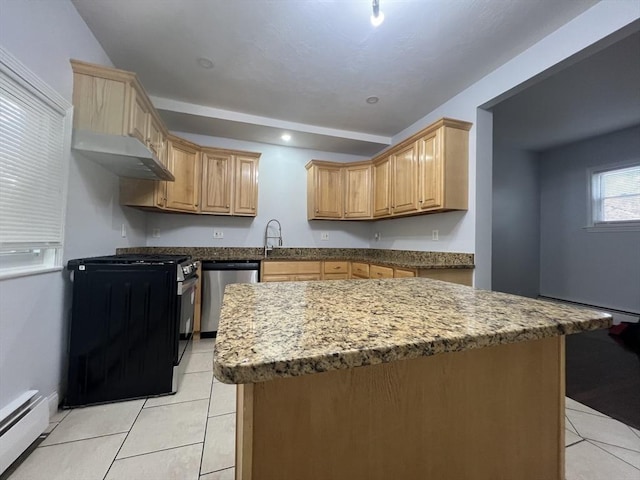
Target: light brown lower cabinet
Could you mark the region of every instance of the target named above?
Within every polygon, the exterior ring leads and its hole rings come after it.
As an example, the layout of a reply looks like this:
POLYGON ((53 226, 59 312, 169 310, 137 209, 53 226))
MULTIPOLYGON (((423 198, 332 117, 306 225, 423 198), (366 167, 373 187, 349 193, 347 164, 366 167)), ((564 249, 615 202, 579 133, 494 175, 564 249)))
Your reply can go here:
POLYGON ((564 336, 422 357, 387 363, 272 380, 251 384, 238 385, 236 480, 312 480, 345 479, 353 480, 424 479, 450 480, 477 479, 564 480, 564 336))
POLYGON ((370 278, 393 278, 394 276, 393 268, 389 267, 372 264, 369 269, 370 278))
POLYGON ((473 281, 473 269, 420 269, 418 277, 430 278, 472 287, 473 281))
POLYGON ((415 277, 417 273, 413 270, 404 269, 400 268, 394 268, 393 277, 396 278, 408 278, 415 277))
POLYGON ((355 278, 366 279, 370 278, 370 274, 369 263, 353 262, 351 264, 351 278, 355 278))
POLYGON ((262 282, 304 281, 321 280, 321 261, 273 261, 265 260, 262 265, 262 282))

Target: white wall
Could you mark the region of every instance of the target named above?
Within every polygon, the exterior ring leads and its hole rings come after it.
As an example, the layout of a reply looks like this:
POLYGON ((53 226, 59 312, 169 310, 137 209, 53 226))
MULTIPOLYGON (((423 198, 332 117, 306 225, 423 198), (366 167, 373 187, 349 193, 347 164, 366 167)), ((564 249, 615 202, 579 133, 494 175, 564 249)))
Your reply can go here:
POLYGON ((449 213, 434 215, 426 219, 418 217, 376 223, 373 231, 380 231, 383 239, 390 238, 387 247, 467 252, 475 252, 476 264, 474 285, 479 288, 491 288, 491 144, 492 134, 490 114, 478 107, 503 99, 525 88, 542 74, 547 75, 562 62, 576 60, 571 57, 606 38, 597 48, 604 48, 604 43, 610 44, 628 34, 630 29, 637 29, 637 22, 640 17, 640 8, 636 2, 610 2, 599 3, 451 99, 406 129, 394 136, 393 143, 397 143, 444 116, 472 122, 476 125, 470 130, 469 173, 469 210, 463 216, 452 221, 449 213), (436 244, 429 239, 433 229, 451 233, 436 244), (407 238, 401 233, 405 228, 411 233, 407 238))
POLYGON ((587 220, 587 170, 594 167, 640 160, 640 126, 638 126, 541 153, 541 264, 540 291, 542 295, 605 307, 640 313, 640 231, 595 232, 586 230, 587 220))
POLYGON ((504 146, 499 143, 501 132, 496 130, 495 135, 493 163, 492 236, 492 290, 536 298, 539 293, 540 249, 540 189, 538 157, 536 153, 504 146))
POLYGON ((346 162, 361 161, 364 157, 316 151, 177 132, 176 134, 200 145, 260 152, 258 214, 256 218, 197 215, 180 215, 160 213, 148 214, 147 223, 147 246, 240 246, 257 247, 263 246, 265 226, 270 219, 275 218, 281 222, 284 247, 342 247, 365 248, 369 246, 371 227, 368 222, 324 221, 307 221, 306 173, 305 164, 314 159, 346 162), (224 231, 224 239, 213 239, 213 228, 224 231), (329 233, 329 241, 321 241, 319 234, 324 231, 329 233), (153 229, 160 229, 160 238, 152 238, 153 229))
MULTIPOLYGON (((70 291, 67 273, 63 271, 0 281, 0 408, 25 390, 35 388, 45 395, 60 392, 65 381, 65 359, 70 291)), ((107 65, 111 62, 71 3, 66 0, 0 0, 0 44, 71 103, 73 76, 68 59, 73 58, 107 65)), ((118 204, 117 177, 98 166, 76 155, 70 155, 69 187, 65 231, 65 259, 114 253, 115 247, 145 244, 145 221, 143 213, 122 210, 118 204), (128 238, 120 238, 121 223, 127 225, 128 238)))

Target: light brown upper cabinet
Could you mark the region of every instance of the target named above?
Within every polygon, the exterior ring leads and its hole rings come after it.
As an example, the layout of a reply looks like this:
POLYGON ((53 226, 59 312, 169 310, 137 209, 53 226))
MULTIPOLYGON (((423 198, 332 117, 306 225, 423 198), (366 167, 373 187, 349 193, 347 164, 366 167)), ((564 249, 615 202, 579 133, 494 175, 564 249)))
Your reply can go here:
POLYGON ((344 193, 344 219, 350 219, 371 218, 371 197, 372 193, 371 186, 372 167, 369 161, 365 163, 349 164, 342 167, 343 171, 344 193))
POLYGON ((311 161, 308 165, 308 219, 341 219, 355 218, 376 219, 459 210, 466 210, 468 206, 468 132, 473 124, 466 122, 443 118, 369 161, 356 164, 339 164, 332 162, 311 161), (341 167, 344 176, 342 180, 346 193, 344 197, 340 197, 340 178, 337 171, 341 167), (332 176, 320 174, 320 168, 332 169, 332 176), (339 204, 342 200, 345 204, 344 214, 339 215, 339 204), (321 200, 326 202, 325 209, 320 208, 321 200), (371 170, 365 174, 366 165, 371 165, 371 170), (350 172, 352 166, 361 169, 350 172), (370 206, 367 215, 366 201, 370 206), (368 195, 365 185, 370 185, 368 195), (352 216, 351 211, 358 212, 352 216))
POLYGON ((392 169, 392 158, 387 156, 373 162, 373 182, 374 186, 373 191, 373 217, 380 217, 391 215, 391 191, 392 185, 391 181, 392 169))
POLYGON ((394 215, 415 212, 418 210, 418 200, 417 196, 418 186, 418 143, 416 142, 400 149, 392 155, 391 184, 391 213, 394 215))
POLYGON ((203 149, 202 154, 202 196, 201 211, 204 213, 231 214, 231 205, 233 166, 233 155, 229 152, 207 149, 203 149))
POLYGON ((165 142, 166 130, 137 77, 134 73, 75 60, 71 60, 74 77, 73 93, 74 115, 73 121, 75 129, 105 134, 135 137, 157 156, 161 163, 166 166, 167 159, 165 142))
POLYGON ((168 167, 175 177, 175 182, 166 182, 166 203, 165 208, 169 210, 197 212, 199 208, 201 176, 201 167, 199 147, 196 145, 176 137, 170 136, 168 143, 168 167))
POLYGON ((235 166, 234 170, 235 174, 233 182, 234 188, 234 196, 233 211, 234 215, 245 216, 257 216, 258 184, 258 163, 259 159, 255 156, 244 154, 236 154, 234 160, 235 166))
POLYGON ((371 183, 372 169, 370 161, 346 164, 342 163, 313 160, 306 165, 307 171, 307 193, 308 219, 366 219, 371 218, 371 183))
POLYGON ((436 130, 430 132, 419 139, 419 203, 422 211, 466 210, 468 206, 468 130, 471 125, 461 122, 449 121, 436 130))
POLYGON ((202 199, 201 212, 225 215, 250 216, 256 216, 257 212, 258 184, 258 170, 259 154, 204 148, 202 152, 202 199))
POLYGON ((343 218, 343 189, 342 166, 336 163, 313 160, 306 165, 307 171, 307 195, 308 219, 338 219, 343 218))

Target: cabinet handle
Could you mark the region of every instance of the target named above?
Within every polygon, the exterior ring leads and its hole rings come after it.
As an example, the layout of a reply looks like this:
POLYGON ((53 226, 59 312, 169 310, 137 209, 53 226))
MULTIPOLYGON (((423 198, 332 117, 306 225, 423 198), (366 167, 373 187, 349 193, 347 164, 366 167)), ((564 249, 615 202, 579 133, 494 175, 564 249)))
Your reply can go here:
POLYGON ((228 203, 226 206, 226 208, 229 208, 230 207, 228 203))
POLYGON ((319 213, 319 209, 316 209, 316 213, 319 213))
POLYGON ((255 210, 255 206, 251 208, 253 209, 251 210, 255 210))
POLYGON ((423 200, 419 200, 419 203, 423 203, 423 200))

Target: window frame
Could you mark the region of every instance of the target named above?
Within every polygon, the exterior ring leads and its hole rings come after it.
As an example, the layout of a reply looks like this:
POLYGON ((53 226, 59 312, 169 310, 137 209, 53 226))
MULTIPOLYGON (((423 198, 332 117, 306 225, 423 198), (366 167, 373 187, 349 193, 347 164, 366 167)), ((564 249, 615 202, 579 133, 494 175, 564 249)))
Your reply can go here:
POLYGON ((636 220, 612 221, 597 221, 595 217, 600 210, 598 203, 600 199, 595 197, 596 192, 595 177, 601 174, 617 170, 640 166, 640 159, 635 161, 612 164, 594 167, 587 170, 587 224, 584 228, 588 231, 597 232, 628 231, 640 231, 640 219, 636 220))
POLYGON ((32 246, 24 244, 0 248, 0 280, 20 277, 62 270, 65 244, 65 233, 71 147, 73 112, 73 106, 55 90, 30 70, 8 51, 0 45, 0 72, 10 78, 33 95, 46 103, 60 114, 62 119, 62 151, 61 166, 63 170, 60 183, 61 195, 60 214, 61 228, 60 245, 50 247, 46 245, 32 246))

